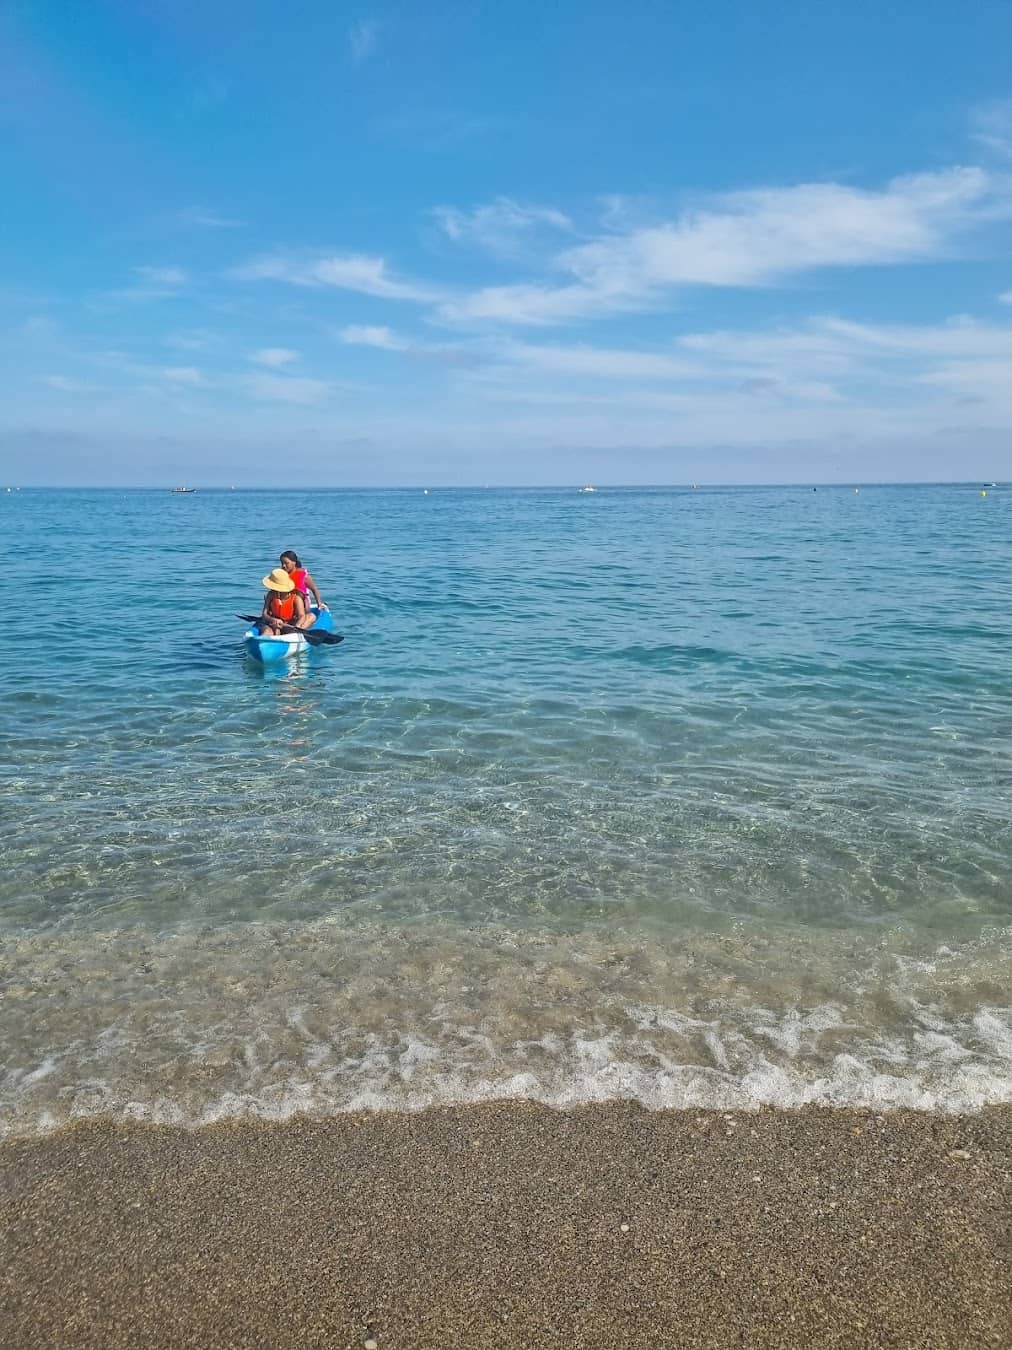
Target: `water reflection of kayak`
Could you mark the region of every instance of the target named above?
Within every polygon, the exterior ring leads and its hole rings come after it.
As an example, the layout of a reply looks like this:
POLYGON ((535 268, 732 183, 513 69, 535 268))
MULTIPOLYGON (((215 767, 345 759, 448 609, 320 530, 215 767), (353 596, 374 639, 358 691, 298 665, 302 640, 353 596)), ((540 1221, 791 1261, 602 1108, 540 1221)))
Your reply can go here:
MULTIPOLYGON (((261 636, 254 627, 250 627, 244 635, 243 641, 246 652, 255 660, 265 664, 284 659, 306 649, 309 645, 304 637, 296 633, 284 633, 279 636, 261 636)), ((317 610, 315 606, 310 611, 318 615, 312 631, 333 631, 334 627, 333 617, 328 609, 317 610)))

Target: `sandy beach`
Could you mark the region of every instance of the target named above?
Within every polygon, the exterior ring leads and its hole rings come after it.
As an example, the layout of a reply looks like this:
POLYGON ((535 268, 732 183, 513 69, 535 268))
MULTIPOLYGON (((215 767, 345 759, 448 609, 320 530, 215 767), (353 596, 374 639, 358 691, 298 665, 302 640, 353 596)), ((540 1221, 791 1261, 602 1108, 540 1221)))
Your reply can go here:
POLYGON ((822 1110, 749 1114, 654 1112, 620 1103, 564 1111, 513 1102, 410 1113, 382 1113, 273 1124, 224 1123, 195 1130, 87 1122, 41 1138, 8 1141, 0 1150, 0 1293, 4 1347, 115 1347, 744 1346, 1007 1346, 1012 1338, 1009 1170, 1012 1110, 1003 1107, 972 1116, 822 1110))

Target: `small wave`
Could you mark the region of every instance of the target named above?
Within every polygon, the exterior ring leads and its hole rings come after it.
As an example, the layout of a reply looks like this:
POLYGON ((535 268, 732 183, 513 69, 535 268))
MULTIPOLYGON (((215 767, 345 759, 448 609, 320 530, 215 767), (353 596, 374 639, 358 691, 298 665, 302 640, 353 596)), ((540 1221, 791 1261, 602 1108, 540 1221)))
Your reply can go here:
POLYGON ((549 933, 482 927, 370 925, 343 916, 306 924, 261 924, 156 935, 133 929, 74 938, 40 937, 12 942, 1 976, 6 1012, 0 1039, 0 1134, 35 1133, 87 1115, 196 1124, 231 1116, 279 1119, 300 1112, 324 1115, 359 1109, 400 1109, 518 1097, 558 1106, 630 1097, 650 1108, 751 1109, 815 1104, 965 1112, 1012 1100, 1012 1010, 987 999, 987 992, 1008 987, 1012 960, 1007 931, 959 947, 925 948, 895 935, 888 943, 846 935, 771 935, 737 928, 729 933, 683 932, 676 941, 645 934, 549 933))

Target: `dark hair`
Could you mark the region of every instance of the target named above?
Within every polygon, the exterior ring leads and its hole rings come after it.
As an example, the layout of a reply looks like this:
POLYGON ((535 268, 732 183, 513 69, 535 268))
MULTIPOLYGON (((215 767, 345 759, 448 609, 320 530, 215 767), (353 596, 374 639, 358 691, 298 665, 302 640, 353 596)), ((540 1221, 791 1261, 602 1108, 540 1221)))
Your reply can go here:
POLYGON ((279 556, 279 560, 283 562, 286 558, 291 560, 297 568, 303 566, 296 552, 289 549, 282 552, 279 556))

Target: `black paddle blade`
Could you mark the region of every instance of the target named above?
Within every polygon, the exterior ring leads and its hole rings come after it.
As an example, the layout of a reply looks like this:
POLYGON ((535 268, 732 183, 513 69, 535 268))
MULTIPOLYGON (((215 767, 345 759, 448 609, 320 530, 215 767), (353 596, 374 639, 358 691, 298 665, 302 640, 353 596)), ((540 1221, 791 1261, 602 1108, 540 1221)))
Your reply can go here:
POLYGON ((344 640, 344 635, 328 631, 316 632, 313 628, 312 629, 298 630, 311 646, 330 645, 336 645, 344 640))

